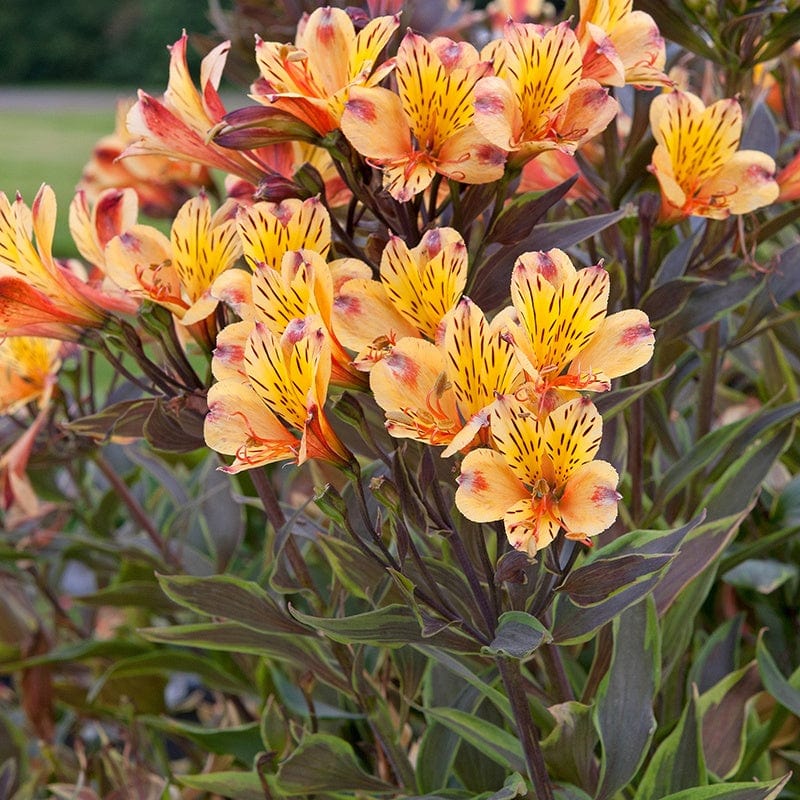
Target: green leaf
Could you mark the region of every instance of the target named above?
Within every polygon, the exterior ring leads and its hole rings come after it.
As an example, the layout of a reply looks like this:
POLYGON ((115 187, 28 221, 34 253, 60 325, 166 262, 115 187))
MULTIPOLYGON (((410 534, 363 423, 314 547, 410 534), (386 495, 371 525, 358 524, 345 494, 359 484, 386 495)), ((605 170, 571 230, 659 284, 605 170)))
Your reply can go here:
POLYGON ((648 765, 646 772, 637 789, 634 800, 660 800, 668 794, 691 788, 705 785, 707 781, 700 737, 700 729, 697 705, 699 700, 695 690, 684 709, 678 724, 669 735, 662 741, 648 765))
POLYGON ((800 669, 796 670, 788 680, 782 675, 764 643, 763 636, 759 636, 756 648, 756 655, 759 674, 766 690, 782 706, 796 716, 800 717, 800 669))
POLYGON ((799 571, 797 565, 786 563, 771 559, 748 559, 723 574, 721 579, 728 584, 741 589, 749 589, 766 595, 772 593, 788 581, 796 578, 799 571))
POLYGON ((412 610, 405 606, 394 604, 382 608, 347 617, 329 618, 317 617, 301 613, 290 605, 289 610, 294 617, 308 627, 322 632, 335 641, 348 644, 365 644, 391 647, 399 647, 405 644, 421 642, 423 638, 419 623, 412 610))
POLYGON ((652 708, 660 677, 660 640, 655 605, 652 599, 647 598, 625 610, 614 622, 613 630, 614 642, 611 664, 599 687, 595 709, 595 722, 602 748, 601 769, 596 800, 606 800, 623 788, 632 780, 644 758, 656 727, 656 722, 652 708))
POLYGON ((541 746, 549 773, 554 780, 562 781, 566 780, 580 786, 591 786, 596 779, 595 771, 596 765, 595 749, 598 741, 598 736, 592 721, 593 708, 574 700, 550 706, 549 711, 556 720, 556 724, 552 731, 542 740, 541 746))
POLYGON ((380 795, 397 793, 397 788, 364 772, 361 768, 351 747, 339 737, 326 734, 309 734, 304 737, 291 755, 279 765, 275 783, 279 790, 290 795, 307 795, 325 792, 357 791, 380 795))
POLYGON ((688 19, 686 13, 679 13, 668 3, 663 0, 639 0, 637 7, 651 16, 655 20, 661 35, 680 45, 687 50, 713 62, 719 63, 720 55, 716 48, 704 31, 696 29, 690 16, 688 19))
MULTIPOLYGON (((203 792, 217 795, 234 800, 264 800, 265 794, 261 780, 255 772, 242 772, 229 771, 194 775, 175 775, 176 779, 183 785, 203 792)), ((274 794, 274 788, 270 787, 273 791, 274 800, 280 800, 274 794)), ((270 782, 271 776, 266 776, 266 780, 270 782)))
POLYGON ((95 606, 134 607, 159 613, 175 613, 177 606, 159 592, 155 581, 140 581, 136 580, 117 583, 90 594, 76 596, 72 598, 76 603, 95 606))
POLYGON ((660 800, 777 800, 781 790, 792 775, 788 774, 778 780, 763 782, 746 782, 722 784, 694 788, 671 794, 660 800))
POLYGON ((547 643, 552 640, 550 633, 540 621, 528 613, 520 611, 509 611, 502 614, 499 619, 494 638, 490 645, 482 648, 481 652, 491 655, 500 655, 522 660, 529 658, 543 643, 547 643))
POLYGON ((655 386, 670 378, 675 374, 674 365, 669 368, 665 374, 653 380, 608 392, 598 395, 593 401, 605 422, 620 413, 655 386))
POLYGON ((158 579, 165 594, 176 603, 206 616, 221 617, 257 631, 268 633, 307 634, 307 630, 296 622, 257 584, 228 575, 221 575, 204 577, 159 575, 158 579))
POLYGON ((457 709, 432 707, 422 709, 425 716, 443 724, 504 768, 526 773, 526 766, 519 738, 505 730, 472 714, 457 709))
POLYGON ((260 732, 260 725, 256 722, 228 728, 209 728, 163 716, 142 715, 137 719, 149 727, 173 736, 178 736, 188 739, 201 747, 204 751, 232 756, 245 765, 252 764, 256 756, 263 748, 260 732))
POLYGON ((285 662, 303 671, 311 670, 318 679, 349 694, 350 685, 333 665, 319 653, 317 641, 276 633, 272 634, 254 630, 232 622, 220 622, 170 626, 162 628, 140 628, 139 633, 149 640, 213 650, 247 653, 263 656, 285 662))

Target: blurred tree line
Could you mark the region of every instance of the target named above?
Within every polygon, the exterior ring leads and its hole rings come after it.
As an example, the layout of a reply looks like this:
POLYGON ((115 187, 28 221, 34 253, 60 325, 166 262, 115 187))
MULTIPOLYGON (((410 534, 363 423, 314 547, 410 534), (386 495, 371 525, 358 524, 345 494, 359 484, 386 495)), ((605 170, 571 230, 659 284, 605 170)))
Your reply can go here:
POLYGON ((184 27, 190 33, 208 34, 212 29, 207 1, 201 0, 66 0, 2 0, 0 16, 0 83, 43 82, 85 82, 158 87, 165 83, 168 58, 165 48, 179 37, 184 27))

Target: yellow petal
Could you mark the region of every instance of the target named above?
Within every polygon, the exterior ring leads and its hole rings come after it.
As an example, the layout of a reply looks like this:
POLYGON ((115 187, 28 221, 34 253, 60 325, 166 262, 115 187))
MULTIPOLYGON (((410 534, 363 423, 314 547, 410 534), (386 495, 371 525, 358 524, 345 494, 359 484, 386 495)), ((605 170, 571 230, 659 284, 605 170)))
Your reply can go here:
POLYGON ((529 496, 529 492, 510 468, 500 453, 486 448, 474 450, 467 454, 462 463, 455 499, 457 508, 467 518, 475 522, 489 522, 501 519, 512 506, 529 496))
POLYGON ((710 209, 721 207, 726 208, 731 214, 743 214, 775 202, 781 192, 775 178, 775 162, 770 156, 759 151, 741 150, 734 154, 721 170, 710 180, 703 185, 699 199, 704 200, 710 209))
POLYGON ((542 477, 542 466, 541 462, 544 450, 543 428, 533 414, 512 396, 503 396, 494 403, 491 419, 491 431, 494 444, 518 479, 528 486, 534 486, 542 477))
POLYGON ((558 511, 567 534, 571 538, 580 538, 597 535, 612 525, 617 516, 617 506, 621 496, 616 489, 619 477, 615 469, 605 461, 592 461, 578 468, 570 477, 566 484, 563 494, 558 503, 558 511))
POLYGON ((523 124, 521 111, 511 87, 503 80, 497 77, 485 77, 476 84, 475 95, 475 111, 474 124, 484 137, 496 146, 508 151, 515 150, 521 137, 523 124))
POLYGON ((582 397, 557 407, 547 417, 543 425, 544 449, 553 469, 553 486, 562 487, 576 470, 593 459, 599 448, 602 436, 602 420, 595 406, 588 400, 582 397))
POLYGON ((328 212, 317 198, 304 201, 297 199, 288 199, 279 204, 260 202, 239 211, 237 222, 245 259, 254 270, 261 261, 275 269, 279 269, 284 255, 287 251, 304 249, 313 250, 324 257, 328 253, 331 243, 331 227, 328 212))

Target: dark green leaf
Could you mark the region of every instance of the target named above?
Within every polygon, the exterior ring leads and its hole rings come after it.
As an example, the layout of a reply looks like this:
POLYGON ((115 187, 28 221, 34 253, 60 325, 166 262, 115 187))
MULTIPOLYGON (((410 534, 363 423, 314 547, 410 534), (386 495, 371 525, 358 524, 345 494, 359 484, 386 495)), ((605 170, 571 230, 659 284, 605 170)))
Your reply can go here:
POLYGON ((697 229, 679 242, 664 258, 653 280, 653 286, 659 286, 678 279, 684 275, 689 265, 691 257, 700 235, 700 229, 697 229))
POLYGON ((178 607, 160 592, 155 581, 125 581, 102 589, 91 594, 74 596, 74 602, 85 605, 99 606, 132 607, 150 610, 154 612, 174 612, 178 607))
POLYGON ((637 8, 649 14, 655 21, 662 36, 666 37, 689 51, 718 64, 721 56, 705 32, 696 28, 692 23, 691 18, 687 18, 685 6, 680 14, 672 5, 662 0, 639 0, 637 8))
POLYGON ((491 723, 481 719, 472 714, 452 708, 423 708, 426 716, 441 723, 505 768, 522 772, 526 771, 525 763, 519 738, 491 723))
POLYGON ((528 613, 520 611, 507 611, 500 616, 493 640, 489 646, 482 648, 482 652, 492 655, 500 655, 523 660, 529 657, 544 643, 551 641, 551 634, 540 621, 528 613))
POLYGON ((670 367, 665 374, 653 380, 604 393, 594 398, 594 403, 604 420, 607 421, 617 415, 652 388, 673 376, 675 367, 670 367))
POLYGON ((800 669, 796 670, 788 680, 781 674, 771 655, 764 644, 763 637, 759 637, 756 649, 756 655, 759 674, 766 689, 778 703, 796 716, 800 717, 800 669))
POLYGON ((234 757, 241 763, 249 766, 259 752, 263 750, 259 722, 228 728, 206 728, 202 726, 166 717, 143 715, 137 719, 147 726, 173 736, 181 736, 200 746, 204 751, 234 757))
POLYGON ((419 623, 413 611, 406 606, 394 604, 379 609, 341 618, 324 618, 303 614, 290 606, 290 611, 295 618, 311 629, 321 631, 335 641, 344 643, 380 645, 390 647, 398 647, 408 643, 418 643, 422 641, 422 634, 419 623))
POLYGON ((696 692, 695 691, 684 709, 678 724, 669 735, 661 743, 649 763, 644 776, 638 786, 634 800, 660 800, 668 794, 691 788, 704 786, 707 781, 701 744, 696 692))
POLYGON ((772 559, 750 559, 744 561, 722 575, 722 579, 728 584, 741 589, 747 589, 764 594, 770 594, 790 580, 795 579, 798 575, 798 567, 794 564, 789 564, 772 559))
POLYGON ((592 707, 575 701, 569 701, 550 706, 550 712, 556 720, 556 727, 540 742, 549 773, 554 780, 571 782, 580 786, 591 786, 595 778, 596 761, 595 750, 599 738, 592 722, 592 707))
POLYGON ((306 634, 306 629, 296 623, 259 585, 228 575, 201 577, 160 575, 159 581, 165 594, 175 602, 204 615, 225 618, 257 631, 269 633, 306 634))
MULTIPOLYGON (((264 800, 265 795, 261 780, 255 772, 241 772, 230 771, 226 772, 205 773, 196 775, 179 775, 175 777, 183 785, 204 793, 210 793, 234 800, 264 800)), ((273 800, 283 800, 280 794, 276 797, 273 790, 273 800)), ((268 782, 271 776, 267 776, 268 782)))
POLYGON ((782 778, 773 781, 763 782, 746 782, 722 784, 694 788, 671 794, 660 800, 777 800, 781 790, 792 775, 788 774, 782 778))
POLYGON ((325 734, 306 735, 290 756, 278 768, 276 783, 280 791, 292 795, 307 795, 324 792, 358 791, 378 795, 397 793, 397 788, 364 772, 359 765, 351 747, 339 737, 325 734))
POLYGON ((660 668, 660 641, 658 624, 654 602, 649 598, 628 608, 613 622, 614 647, 609 670, 600 685, 595 710, 595 722, 602 748, 601 768, 597 800, 607 800, 628 784, 635 775, 645 756, 656 727, 652 706, 659 682, 660 668))

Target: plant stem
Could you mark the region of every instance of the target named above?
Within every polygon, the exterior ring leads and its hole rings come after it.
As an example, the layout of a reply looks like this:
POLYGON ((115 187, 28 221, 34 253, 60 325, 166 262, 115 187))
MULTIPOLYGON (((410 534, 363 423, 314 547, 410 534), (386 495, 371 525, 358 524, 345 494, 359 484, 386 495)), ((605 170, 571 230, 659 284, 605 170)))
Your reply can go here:
POLYGON ((713 418, 713 411, 719 364, 720 342, 720 324, 718 321, 711 324, 705 333, 704 346, 705 364, 701 373, 697 417, 697 436, 698 440, 710 431, 713 418))
POLYGON ((154 526, 153 522, 134 496, 125 482, 105 459, 101 453, 97 452, 95 456, 95 463, 130 512, 135 522, 139 525, 168 564, 176 568, 180 568, 180 562, 171 551, 166 541, 154 526))
POLYGON ((539 744, 539 733, 533 720, 529 704, 522 681, 522 676, 518 662, 504 657, 497 657, 496 662, 507 693, 517 727, 517 731, 522 745, 529 777, 532 783, 538 800, 554 800, 553 788, 546 767, 542 751, 539 744))
MULTIPOLYGON (((250 470, 250 477, 261 501, 268 519, 277 533, 285 526, 286 520, 268 476, 263 469, 250 470)), ((297 579, 302 587, 313 592, 322 603, 322 599, 314 583, 299 547, 291 535, 286 535, 284 550, 297 579)))

